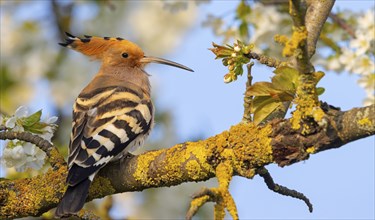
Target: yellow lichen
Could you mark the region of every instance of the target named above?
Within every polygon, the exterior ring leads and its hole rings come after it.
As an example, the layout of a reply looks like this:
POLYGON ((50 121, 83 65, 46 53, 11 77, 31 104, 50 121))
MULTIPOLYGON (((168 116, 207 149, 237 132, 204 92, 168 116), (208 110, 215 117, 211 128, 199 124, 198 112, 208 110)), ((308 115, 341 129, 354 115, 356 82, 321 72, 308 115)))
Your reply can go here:
POLYGON ((214 219, 216 220, 220 220, 224 219, 225 215, 225 207, 224 207, 222 202, 215 204, 214 209, 214 219))
POLYGON ((6 213, 10 215, 7 217, 18 216, 27 213, 31 215, 36 214, 43 204, 48 203, 56 203, 60 200, 55 196, 57 191, 62 193, 65 189, 65 179, 67 170, 65 166, 61 166, 58 170, 54 170, 50 169, 44 174, 33 178, 14 180, 14 184, 12 188, 7 191, 7 203, 0 208, 1 213, 6 213))
MULTIPOLYGON (((213 193, 219 195, 222 199, 223 206, 225 206, 228 211, 233 218, 234 219, 238 219, 238 215, 236 205, 233 199, 228 190, 229 190, 229 184, 232 178, 233 174, 233 168, 230 162, 231 161, 223 161, 225 162, 219 164, 216 169, 216 176, 218 180, 219 184, 219 187, 211 190, 213 193)), ((217 203, 220 205, 221 201, 217 203)))
POLYGON ((136 169, 133 175, 136 181, 138 181, 144 185, 148 186, 157 185, 161 182, 173 182, 173 180, 177 180, 183 178, 187 178, 193 180, 198 180, 204 178, 213 173, 212 167, 207 162, 207 157, 211 155, 208 152, 206 141, 199 141, 197 142, 186 142, 186 143, 177 145, 169 149, 149 152, 146 154, 140 155, 137 160, 138 162, 136 169), (157 171, 153 170, 157 168, 157 171))
POLYGON ((366 117, 364 118, 363 118, 359 120, 358 120, 357 124, 358 122, 358 125, 366 127, 372 127, 373 125, 370 119, 366 117))
MULTIPOLYGON (((193 199, 189 213, 191 214, 193 209, 195 211, 207 201, 212 201, 216 202, 215 209, 215 219, 223 219, 225 215, 225 208, 234 219, 238 219, 238 215, 236 205, 229 191, 229 185, 234 174, 240 175, 251 179, 256 173, 256 168, 271 163, 273 159, 272 152, 271 138, 269 137, 272 132, 272 125, 267 125, 264 127, 259 127, 251 123, 242 123, 231 127, 229 131, 225 131, 220 134, 201 142, 197 142, 196 148, 204 149, 200 158, 197 162, 187 162, 185 168, 194 175, 197 173, 191 171, 192 168, 200 170, 204 165, 211 171, 216 166, 214 173, 218 180, 219 186, 216 188, 207 189, 202 195, 193 199), (203 164, 198 162, 203 160, 203 164), (209 155, 209 161, 206 160, 209 155)), ((191 157, 197 157, 197 150, 190 152, 191 157)), ((188 148, 195 143, 186 143, 188 148)))
POLYGON ((111 184, 110 180, 104 177, 98 176, 96 176, 94 181, 91 185, 89 191, 90 197, 95 198, 99 198, 104 197, 104 196, 113 194, 116 191, 111 184))
POLYGON ((231 181, 233 173, 233 169, 229 161, 227 162, 221 163, 217 166, 216 171, 216 176, 218 180, 219 184, 219 187, 222 188, 228 189, 230 181, 231 181))
POLYGON ((150 181, 150 178, 148 178, 148 173, 149 167, 152 161, 154 161, 157 155, 158 156, 160 153, 160 151, 152 151, 145 154, 139 155, 137 162, 137 166, 136 170, 133 175, 134 179, 139 182, 143 182, 146 185, 153 185, 150 183, 144 182, 146 181, 150 181))
POLYGON ((306 152, 310 154, 314 154, 316 152, 316 148, 313 146, 312 146, 308 148, 307 147, 306 152))
POLYGON ((230 134, 229 141, 230 145, 234 148, 235 159, 233 164, 237 172, 245 168, 252 168, 264 165, 272 162, 272 153, 271 138, 268 137, 272 131, 272 127, 268 125, 262 128, 257 127, 253 124, 238 124, 240 125, 233 126, 230 130, 231 136, 230 134))
POLYGON ((194 180, 198 180, 199 176, 200 176, 199 173, 202 172, 200 164, 195 160, 190 160, 186 163, 185 167, 189 175, 194 180))
POLYGON ((228 190, 224 192, 223 199, 226 204, 226 207, 228 211, 234 220, 238 219, 238 212, 236 206, 236 205, 233 198, 230 194, 228 190))
POLYGON ((297 110, 292 113, 293 115, 293 116, 290 121, 291 123, 292 128, 296 130, 298 130, 300 128, 300 124, 302 117, 302 112, 299 110, 297 110))
POLYGON ((190 206, 191 208, 190 209, 196 210, 198 209, 207 202, 210 198, 210 196, 208 195, 204 195, 204 196, 196 198, 191 201, 190 206))
MULTIPOLYGON (((315 122, 321 125, 325 123, 322 121, 325 115, 324 111, 320 107, 318 96, 316 90, 316 84, 324 75, 323 71, 310 74, 300 74, 299 79, 299 85, 296 92, 297 96, 294 101, 297 104, 296 109, 293 113, 293 117, 291 119, 292 128, 298 130, 296 129, 300 129, 300 123, 305 119, 309 118, 313 118, 315 122)), ((305 134, 309 133, 310 127, 305 122, 302 129, 302 133, 305 134)))
POLYGON ((289 39, 285 36, 281 35, 276 35, 274 39, 275 39, 275 41, 280 43, 283 45, 285 45, 283 49, 282 55, 285 57, 289 57, 294 55, 295 51, 306 42, 307 36, 307 29, 304 27, 296 28, 295 26, 294 29, 291 39, 289 39))
POLYGON ((274 41, 282 45, 286 45, 286 44, 289 40, 287 36, 283 35, 276 34, 274 37, 274 41))

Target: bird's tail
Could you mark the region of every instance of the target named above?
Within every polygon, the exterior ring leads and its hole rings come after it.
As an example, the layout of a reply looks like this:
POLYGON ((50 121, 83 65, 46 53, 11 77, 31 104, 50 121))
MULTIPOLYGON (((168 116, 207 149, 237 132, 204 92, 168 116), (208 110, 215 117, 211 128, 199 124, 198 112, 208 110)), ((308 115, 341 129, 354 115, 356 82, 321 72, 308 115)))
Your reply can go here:
POLYGON ((57 207, 55 214, 56 217, 60 217, 69 216, 78 212, 83 206, 85 202, 88 195, 88 192, 91 182, 89 178, 86 178, 86 179, 74 186, 69 186, 60 202, 57 207))

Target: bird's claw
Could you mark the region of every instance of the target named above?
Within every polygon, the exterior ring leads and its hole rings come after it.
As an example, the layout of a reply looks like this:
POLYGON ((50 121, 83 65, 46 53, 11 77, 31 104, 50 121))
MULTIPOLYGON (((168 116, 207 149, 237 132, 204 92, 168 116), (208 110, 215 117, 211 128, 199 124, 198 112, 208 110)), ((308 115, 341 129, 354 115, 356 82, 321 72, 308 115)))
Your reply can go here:
POLYGON ((195 215, 201 206, 208 202, 214 202, 216 203, 214 207, 214 213, 215 219, 224 219, 225 215, 225 209, 227 210, 234 220, 238 219, 238 214, 237 210, 236 205, 228 189, 229 187, 229 183, 233 175, 233 171, 231 165, 227 163, 222 163, 217 166, 216 171, 216 177, 218 178, 219 186, 218 188, 204 188, 199 191, 193 195, 193 199, 190 204, 190 207, 186 215, 186 219, 189 220, 195 215))

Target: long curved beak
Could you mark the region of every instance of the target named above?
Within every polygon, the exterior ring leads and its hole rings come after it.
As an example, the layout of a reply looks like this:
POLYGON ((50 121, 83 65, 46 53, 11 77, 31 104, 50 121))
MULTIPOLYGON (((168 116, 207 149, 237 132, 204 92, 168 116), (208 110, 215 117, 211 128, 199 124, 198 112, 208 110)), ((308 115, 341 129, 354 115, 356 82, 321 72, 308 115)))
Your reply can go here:
POLYGON ((168 60, 156 57, 148 56, 143 56, 145 57, 141 58, 140 62, 143 63, 147 64, 148 63, 156 63, 168 65, 183 69, 187 70, 188 71, 194 72, 193 70, 181 64, 168 60))

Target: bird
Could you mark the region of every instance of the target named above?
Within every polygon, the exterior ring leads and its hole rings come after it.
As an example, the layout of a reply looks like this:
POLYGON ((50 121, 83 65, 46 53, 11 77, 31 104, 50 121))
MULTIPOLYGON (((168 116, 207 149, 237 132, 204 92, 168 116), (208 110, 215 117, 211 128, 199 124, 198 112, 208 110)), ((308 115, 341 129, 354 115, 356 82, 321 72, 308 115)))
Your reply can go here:
POLYGON ((55 217, 65 217, 74 215, 82 209, 87 198, 90 185, 98 171, 112 161, 118 160, 142 146, 153 126, 154 120, 154 107, 151 100, 149 75, 144 68, 148 63, 158 63, 172 66, 193 72, 190 68, 172 61, 152 56, 145 56, 143 50, 136 44, 128 40, 118 37, 99 37, 86 35, 78 37, 66 32, 67 37, 64 43, 58 43, 62 46, 70 48, 102 63, 99 71, 77 97, 73 106, 73 119, 69 145, 68 166, 68 171, 66 182, 68 186, 55 211, 55 217))

